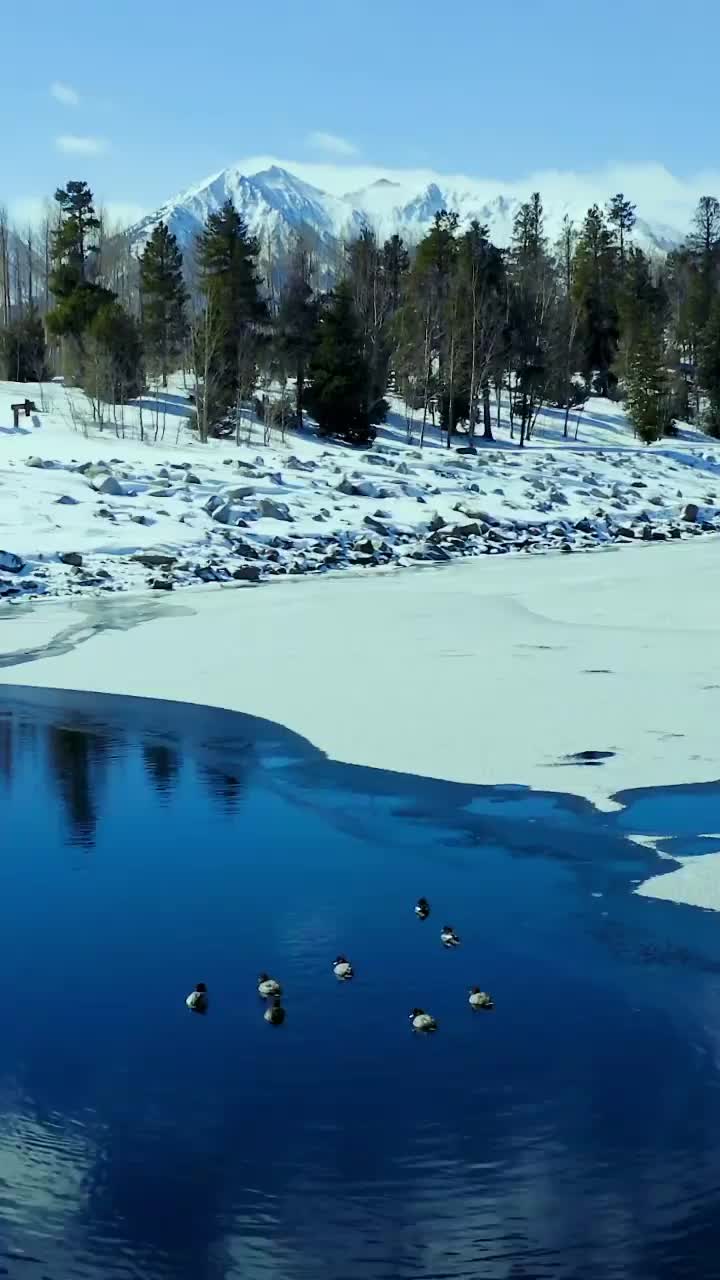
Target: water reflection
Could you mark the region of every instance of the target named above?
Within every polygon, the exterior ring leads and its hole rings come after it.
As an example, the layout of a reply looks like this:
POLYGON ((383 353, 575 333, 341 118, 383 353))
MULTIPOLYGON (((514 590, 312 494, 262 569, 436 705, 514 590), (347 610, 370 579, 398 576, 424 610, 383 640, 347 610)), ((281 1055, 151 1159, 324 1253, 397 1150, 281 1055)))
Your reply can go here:
POLYGON ((720 950, 716 917, 632 896, 632 881, 657 870, 657 858, 627 836, 660 813, 673 848, 696 842, 717 800, 718 788, 628 796, 621 814, 599 814, 589 805, 558 794, 464 787, 337 764, 277 725, 197 708, 21 690, 4 697, 0 713, 0 787, 3 797, 0 928, 6 974, 0 1078, 0 1273, 40 1280, 277 1278, 557 1280, 700 1278, 719 1251, 720 1151, 720 950), (261 967, 283 976, 289 1016, 280 1036, 269 1033, 258 1010, 254 978, 261 967), (466 945, 449 955, 411 910, 421 892, 450 915, 466 945), (435 1040, 420 1043, 407 1032, 407 1012, 416 1003, 434 1010, 442 1024, 435 1040), (467 1016, 466 986, 477 981, 497 996, 493 1018, 467 1016), (188 1017, 183 998, 197 980, 208 981, 212 1002, 207 1019, 188 1017), (340 950, 352 955, 358 978, 345 990, 330 980, 329 962, 340 950))

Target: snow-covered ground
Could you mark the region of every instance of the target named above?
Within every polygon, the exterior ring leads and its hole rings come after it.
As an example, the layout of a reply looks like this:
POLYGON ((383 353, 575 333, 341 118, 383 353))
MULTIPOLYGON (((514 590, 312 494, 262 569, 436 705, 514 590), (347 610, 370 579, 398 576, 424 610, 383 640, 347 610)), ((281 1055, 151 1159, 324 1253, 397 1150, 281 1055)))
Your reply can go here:
MULTIPOLYGON (((720 710, 720 543, 711 539, 590 556, 516 557, 459 563, 419 572, 289 580, 270 590, 203 589, 178 595, 52 601, 0 610, 0 681, 187 701, 238 710, 286 725, 340 761, 476 784, 518 784, 580 795, 606 810, 619 790, 717 780, 717 721, 720 710), (612 752, 595 768, 578 763, 579 752, 612 752)), ((642 892, 720 910, 720 860, 708 838, 709 854, 647 883, 642 892)))
POLYGON ((372 449, 360 451, 319 440, 309 429, 264 443, 262 425, 249 421, 239 448, 232 442, 200 444, 187 425, 188 402, 179 379, 168 392, 145 397, 141 405, 125 409, 122 422, 94 423, 83 394, 60 385, 0 384, 0 597, 96 595, 234 581, 261 581, 281 575, 445 561, 458 557, 509 556, 552 550, 573 551, 644 541, 683 540, 720 529, 720 451, 712 442, 687 428, 677 439, 649 449, 636 445, 619 405, 592 400, 579 421, 578 441, 562 439, 563 413, 549 410, 540 418, 532 446, 521 451, 503 423, 494 447, 480 445, 477 456, 443 448, 439 433, 429 426, 423 450, 418 449, 419 421, 413 421, 410 443, 404 413, 397 404, 372 449), (28 395, 38 409, 13 428, 10 405, 28 395))
MULTIPOLYGON (((431 427, 422 451, 406 439, 406 422, 398 405, 370 451, 358 452, 297 432, 265 445, 260 424, 248 423, 245 443, 199 443, 187 428, 187 403, 180 387, 126 412, 124 424, 92 425, 83 396, 58 384, 36 388, 0 383, 0 596, 0 680, 181 700, 227 707, 281 722, 346 762, 478 784, 517 784, 575 793, 608 808, 618 790, 714 780, 718 775, 714 701, 720 694, 716 636, 720 622, 720 544, 696 535, 720 530, 720 452, 691 430, 650 450, 635 445, 619 406, 594 400, 582 417, 577 444, 562 440, 562 414, 544 414, 532 446, 521 452, 502 426, 497 444, 472 455, 446 451, 431 427), (29 393, 39 408, 14 430, 9 405, 29 393), (226 586, 282 575, 285 583, 272 590, 229 592, 226 586), (464 558, 439 570, 387 574, 379 568, 464 558), (196 587, 180 597, 146 593, 152 585, 196 587), (353 568, 354 574, 304 581, 295 575, 353 568), (526 554, 596 548, 606 551, 596 556, 526 554), (609 753, 593 768, 581 763, 586 751, 609 753)), ((720 910, 720 859, 711 832, 707 852, 668 872, 663 863, 639 893, 720 910)))

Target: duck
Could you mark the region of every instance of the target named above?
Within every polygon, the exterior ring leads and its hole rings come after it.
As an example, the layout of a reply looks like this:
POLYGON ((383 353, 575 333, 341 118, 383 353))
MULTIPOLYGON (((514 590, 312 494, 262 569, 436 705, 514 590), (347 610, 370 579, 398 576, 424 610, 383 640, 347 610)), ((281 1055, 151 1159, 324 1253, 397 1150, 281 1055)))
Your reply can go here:
POLYGON ((461 941, 452 926, 447 925, 443 927, 441 934, 441 941, 444 946, 449 949, 459 946, 461 941))
POLYGON ((263 1016, 265 1021, 273 1025, 281 1025, 284 1021, 286 1016, 286 1012, 282 1005, 279 997, 275 997, 270 1005, 265 1011, 263 1016))
POLYGON ((437 1020, 429 1014, 423 1010, 418 1008, 414 1008, 410 1015, 413 1031, 426 1033, 435 1032, 438 1028, 437 1020))
POLYGON ((258 984, 258 993, 262 999, 268 999, 278 997, 282 994, 282 989, 280 983, 276 980, 270 977, 267 973, 264 972, 259 975, 258 984))
POLYGON ((427 899, 423 897, 420 897, 414 909, 417 917, 422 920, 427 919, 430 913, 430 905, 427 899))
POLYGON ((199 982, 186 999, 186 1006, 192 1011, 198 1013, 206 1013, 208 1006, 208 998, 207 987, 205 983, 199 982))
POLYGON ((352 966, 345 956, 339 955, 333 963, 333 971, 336 978, 340 981, 350 981, 354 976, 354 971, 352 966))
POLYGON ((490 1010, 494 1008, 494 1002, 491 996, 476 986, 470 989, 469 994, 469 1004, 475 1009, 486 1010, 490 1010))

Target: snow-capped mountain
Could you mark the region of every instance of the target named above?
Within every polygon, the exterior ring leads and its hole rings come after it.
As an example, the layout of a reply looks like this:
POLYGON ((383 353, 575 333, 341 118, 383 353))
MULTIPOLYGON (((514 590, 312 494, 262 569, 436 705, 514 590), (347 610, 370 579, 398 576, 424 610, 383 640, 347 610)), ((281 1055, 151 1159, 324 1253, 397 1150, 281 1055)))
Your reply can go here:
MULTIPOLYGON (((245 219, 250 230, 280 258, 298 232, 303 233, 317 249, 320 262, 331 271, 340 243, 357 235, 364 226, 373 226, 382 237, 398 232, 409 243, 417 241, 430 226, 436 213, 443 209, 457 211, 462 227, 474 219, 487 225, 496 244, 505 245, 510 241, 514 216, 522 200, 518 194, 493 193, 488 183, 477 182, 459 186, 452 181, 435 180, 416 190, 408 183, 382 178, 361 189, 338 195, 321 190, 284 168, 274 165, 247 176, 236 167, 228 168, 174 198, 129 230, 132 243, 140 247, 158 221, 165 220, 187 250, 209 216, 230 199, 245 219)), ((634 238, 645 249, 666 252, 682 240, 686 229, 638 216, 634 238)), ((557 236, 566 214, 578 225, 586 214, 586 207, 574 192, 571 198, 545 201, 546 231, 551 240, 557 236)))

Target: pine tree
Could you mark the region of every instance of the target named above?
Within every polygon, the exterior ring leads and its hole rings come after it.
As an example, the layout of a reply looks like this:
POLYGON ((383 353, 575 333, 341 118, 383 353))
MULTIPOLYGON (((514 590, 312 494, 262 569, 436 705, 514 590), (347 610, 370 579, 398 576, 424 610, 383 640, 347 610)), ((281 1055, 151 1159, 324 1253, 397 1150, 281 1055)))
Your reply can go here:
POLYGON ((50 287, 57 303, 48 316, 48 329, 57 336, 74 338, 79 366, 82 374, 82 339, 97 311, 115 298, 114 293, 89 279, 92 262, 97 252, 95 233, 100 229, 100 221, 95 212, 92 193, 86 182, 73 181, 56 191, 55 199, 59 207, 59 223, 52 235, 52 267, 50 287))
POLYGON ((275 328, 275 347, 279 364, 284 375, 291 373, 296 382, 296 399, 295 404, 297 425, 302 427, 306 372, 315 342, 318 322, 318 304, 314 296, 311 281, 311 265, 310 256, 304 245, 298 244, 292 256, 289 271, 281 291, 280 301, 275 328))
POLYGON ((383 420, 387 407, 385 401, 368 408, 369 371, 363 352, 363 336, 355 311, 352 287, 348 281, 343 281, 331 296, 320 320, 318 340, 309 365, 309 383, 306 394, 307 406, 315 418, 321 435, 335 435, 356 444, 367 443, 374 438, 374 424, 383 420))
POLYGON ((90 323, 87 334, 84 386, 93 399, 122 404, 139 394, 143 388, 142 345, 140 329, 134 318, 116 301, 110 301, 101 306, 90 323))
POLYGON ((544 212, 539 193, 534 193, 529 201, 521 206, 515 217, 509 264, 510 278, 508 317, 508 336, 510 356, 515 377, 515 400, 521 416, 520 445, 523 446, 530 433, 551 381, 550 356, 553 312, 555 307, 556 281, 544 231, 544 212))
POLYGON ((621 272, 624 268, 626 255, 626 241, 636 223, 636 206, 626 199, 623 193, 617 193, 607 205, 607 218, 611 226, 615 228, 618 240, 621 272))
POLYGON ((152 367, 160 370, 163 387, 167 387, 167 375, 180 359, 187 332, 185 309, 187 301, 187 291, 184 284, 182 255, 176 238, 164 222, 160 222, 154 229, 140 260, 140 277, 143 339, 146 353, 152 367))
POLYGON ((576 248, 574 270, 574 297, 582 306, 582 320, 580 328, 580 341, 583 355, 582 371, 588 379, 595 374, 599 395, 608 395, 613 379, 611 372, 619 341, 619 332, 616 297, 618 257, 613 235, 600 208, 596 204, 587 212, 576 248))
POLYGON ((65 188, 57 188, 54 198, 59 208, 59 224, 52 237, 54 276, 51 285, 52 292, 59 297, 65 297, 68 289, 73 289, 87 278, 89 265, 97 250, 95 235, 101 224, 95 212, 93 193, 85 181, 69 181, 65 188))
POLYGON ((626 380, 626 408, 636 434, 648 445, 671 431, 673 424, 671 405, 671 385, 661 329, 648 317, 637 337, 630 359, 626 380))
POLYGON ((214 357, 213 380, 216 390, 218 416, 252 393, 256 383, 259 348, 269 329, 268 307, 261 295, 257 266, 259 247, 257 239, 249 234, 246 222, 228 200, 218 212, 209 215, 206 226, 199 238, 197 254, 201 287, 211 307, 221 336, 214 357))

